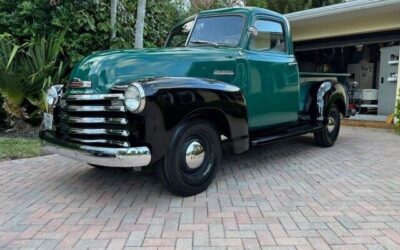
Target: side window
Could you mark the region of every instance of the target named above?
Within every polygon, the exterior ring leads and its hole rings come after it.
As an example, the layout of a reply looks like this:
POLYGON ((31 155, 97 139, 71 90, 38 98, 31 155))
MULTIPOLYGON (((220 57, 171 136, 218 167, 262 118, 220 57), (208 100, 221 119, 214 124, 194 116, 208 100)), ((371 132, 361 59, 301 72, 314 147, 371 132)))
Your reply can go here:
POLYGON ((281 23, 275 21, 263 20, 257 20, 254 24, 258 31, 258 35, 256 37, 252 37, 250 42, 249 49, 257 51, 271 51, 281 53, 286 53, 286 47, 284 31, 283 27, 281 23))
POLYGON ((194 24, 194 20, 193 20, 175 28, 171 33, 168 41, 167 42, 166 47, 184 47, 189 34, 192 29, 194 24))

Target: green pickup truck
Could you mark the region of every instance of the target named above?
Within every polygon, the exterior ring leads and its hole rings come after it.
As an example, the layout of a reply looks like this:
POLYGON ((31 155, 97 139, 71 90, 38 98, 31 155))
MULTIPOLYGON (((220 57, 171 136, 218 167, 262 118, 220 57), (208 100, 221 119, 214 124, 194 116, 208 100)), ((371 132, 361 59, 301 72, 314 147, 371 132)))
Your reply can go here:
POLYGON ((165 48, 136 50, 112 50, 95 53, 78 63, 72 70, 70 80, 66 86, 56 85, 49 90, 47 98, 49 112, 45 114, 40 135, 48 151, 85 162, 96 167, 119 167, 140 169, 147 166, 153 166, 158 177, 167 190, 177 195, 188 196, 204 191, 213 179, 222 157, 222 142, 230 145, 234 153, 240 154, 254 147, 308 133, 313 133, 317 146, 330 147, 335 143, 339 133, 341 116, 347 116, 347 99, 345 88, 338 82, 344 74, 299 73, 298 66, 294 53, 288 21, 280 14, 264 9, 250 8, 231 8, 205 11, 185 20, 174 28, 168 37, 165 48))

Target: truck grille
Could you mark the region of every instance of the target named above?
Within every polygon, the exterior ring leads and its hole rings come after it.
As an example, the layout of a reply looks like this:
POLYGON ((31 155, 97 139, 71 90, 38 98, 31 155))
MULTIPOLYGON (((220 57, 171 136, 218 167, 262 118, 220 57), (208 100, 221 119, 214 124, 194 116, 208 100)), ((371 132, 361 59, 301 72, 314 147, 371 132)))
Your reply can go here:
POLYGON ((92 95, 72 95, 62 98, 55 116, 57 117, 55 121, 57 136, 64 140, 86 145, 105 147, 130 147, 129 138, 130 134, 127 126, 128 122, 126 115, 126 110, 123 99, 123 94, 106 94, 104 95, 94 94, 92 95))

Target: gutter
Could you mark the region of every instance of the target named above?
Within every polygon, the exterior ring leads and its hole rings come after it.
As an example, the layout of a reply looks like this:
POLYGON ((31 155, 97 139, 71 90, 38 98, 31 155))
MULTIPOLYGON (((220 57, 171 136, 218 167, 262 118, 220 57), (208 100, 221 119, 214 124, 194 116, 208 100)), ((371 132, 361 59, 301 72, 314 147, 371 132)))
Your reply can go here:
POLYGON ((351 12, 368 9, 379 7, 383 7, 392 5, 400 7, 400 0, 354 0, 356 1, 351 1, 339 4, 330 5, 328 6, 311 9, 287 14, 285 16, 290 22, 315 18, 318 17, 322 17, 330 15, 341 14, 348 12, 351 12))

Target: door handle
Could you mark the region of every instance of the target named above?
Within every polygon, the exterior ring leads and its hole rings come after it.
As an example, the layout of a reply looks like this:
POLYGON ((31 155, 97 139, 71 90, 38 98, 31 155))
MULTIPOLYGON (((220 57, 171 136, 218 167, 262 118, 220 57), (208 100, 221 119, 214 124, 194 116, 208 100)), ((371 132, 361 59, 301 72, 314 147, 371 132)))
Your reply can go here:
POLYGON ((294 66, 298 64, 297 62, 289 62, 288 65, 290 66, 294 66))

